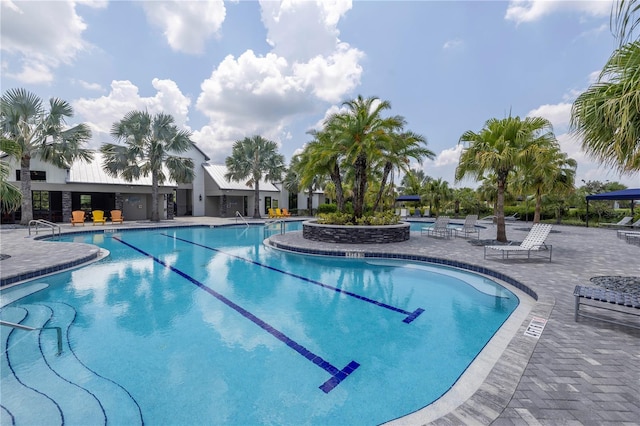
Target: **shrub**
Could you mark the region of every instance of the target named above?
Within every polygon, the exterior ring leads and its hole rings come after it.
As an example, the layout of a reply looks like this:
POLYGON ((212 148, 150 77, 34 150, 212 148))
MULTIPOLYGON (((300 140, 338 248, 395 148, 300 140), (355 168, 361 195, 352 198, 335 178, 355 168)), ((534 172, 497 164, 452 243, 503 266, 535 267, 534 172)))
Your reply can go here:
POLYGON ((337 212, 337 205, 335 204, 320 204, 317 209, 318 213, 318 214, 333 213, 337 212))

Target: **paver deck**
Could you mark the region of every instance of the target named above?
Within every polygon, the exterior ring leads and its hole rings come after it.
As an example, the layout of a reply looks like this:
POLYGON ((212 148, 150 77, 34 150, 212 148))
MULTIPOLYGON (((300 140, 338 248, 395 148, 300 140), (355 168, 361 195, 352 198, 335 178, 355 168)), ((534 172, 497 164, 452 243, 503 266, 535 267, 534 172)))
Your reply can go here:
MULTIPOLYGON (((429 407, 413 416, 398 420, 398 424, 433 424, 556 425, 560 424, 579 425, 640 424, 640 330, 585 318, 574 321, 573 289, 577 285, 589 285, 591 276, 640 276, 640 248, 617 238, 615 230, 556 225, 546 242, 553 245, 553 262, 542 259, 484 260, 482 246, 472 246, 467 240, 460 238, 444 240, 412 233, 408 242, 379 245, 329 245, 303 240, 299 232, 291 232, 271 237, 281 243, 333 250, 348 249, 421 255, 459 261, 492 269, 519 281, 537 293, 538 299, 498 359, 469 398, 446 414, 434 420, 430 416, 429 407), (548 320, 540 338, 527 337, 523 333, 533 316, 548 320)), ((97 248, 79 243, 56 243, 36 241, 28 236, 25 229, 2 229, 0 233, 0 254, 12 256, 0 261, 0 278, 4 279, 28 271, 40 270, 75 260, 81 261, 97 248)), ((161 225, 212 224, 234 223, 228 219, 197 217, 164 221, 161 225)), ((507 238, 521 242, 531 224, 516 222, 507 224, 507 238)), ((480 239, 495 239, 495 226, 488 224, 481 232, 480 239)), ((84 229, 64 224, 61 232, 79 231, 84 229)), ((617 315, 619 321, 639 321, 629 315, 617 315)), ((149 222, 128 223, 126 226, 150 226, 149 222)), ((83 230, 93 230, 90 225, 83 230)))

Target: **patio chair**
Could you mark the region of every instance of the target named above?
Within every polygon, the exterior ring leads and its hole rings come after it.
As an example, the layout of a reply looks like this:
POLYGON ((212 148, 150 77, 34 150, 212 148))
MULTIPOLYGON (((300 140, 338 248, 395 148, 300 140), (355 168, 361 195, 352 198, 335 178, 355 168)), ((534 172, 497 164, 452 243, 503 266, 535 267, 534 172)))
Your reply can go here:
POLYGON ((532 257, 541 257, 546 258, 548 253, 549 261, 551 261, 552 250, 552 246, 544 243, 553 226, 549 224, 542 224, 538 223, 533 225, 529 233, 525 238, 520 245, 492 245, 484 246, 484 259, 496 256, 489 254, 493 251, 498 251, 503 259, 509 258, 509 254, 518 255, 526 255, 528 259, 532 257))
POLYGON ((104 211, 100 210, 94 210, 92 211, 93 223, 94 227, 96 223, 103 224, 103 226, 106 222, 106 218, 104 216, 104 211))
POLYGON ((290 217, 291 215, 291 214, 288 210, 288 208, 283 208, 281 213, 282 213, 283 218, 284 217, 290 217))
POLYGON ((269 218, 275 218, 277 217, 276 212, 274 208, 269 208, 268 210, 268 214, 269 218))
POLYGON ((461 228, 454 228, 455 235, 462 234, 465 238, 472 234, 476 233, 479 239, 479 229, 475 226, 478 219, 478 215, 467 215, 464 223, 461 228))
POLYGON ((85 212, 81 210, 77 211, 72 211, 72 216, 71 220, 72 226, 75 226, 75 224, 82 224, 84 227, 85 221, 85 212))
POLYGON ((633 219, 633 217, 625 217, 618 222, 616 223, 600 223, 600 226, 609 227, 621 227, 629 225, 633 219))
POLYGON ((638 220, 631 224, 620 225, 623 226, 625 228, 636 229, 640 229, 640 219, 638 219, 638 220))
POLYGON ((445 238, 449 238, 452 234, 452 228, 448 227, 450 220, 450 216, 439 216, 436 220, 433 226, 423 227, 421 230, 421 234, 425 234, 428 236, 439 236, 445 238))
POLYGON ((518 213, 514 213, 514 214, 509 216, 505 216, 505 221, 514 221, 518 220, 518 213))
POLYGON ((111 210, 111 219, 112 223, 118 223, 122 224, 124 220, 121 210, 111 210))

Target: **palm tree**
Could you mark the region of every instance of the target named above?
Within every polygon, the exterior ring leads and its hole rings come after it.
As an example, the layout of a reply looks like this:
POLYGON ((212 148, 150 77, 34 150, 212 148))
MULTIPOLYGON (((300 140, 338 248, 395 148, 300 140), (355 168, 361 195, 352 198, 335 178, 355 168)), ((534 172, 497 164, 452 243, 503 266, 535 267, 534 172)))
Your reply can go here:
POLYGON ((640 24, 640 2, 636 0, 619 0, 612 3, 612 9, 610 26, 613 31, 615 36, 619 39, 620 46, 628 42, 633 36, 633 32, 640 24))
POLYGON ((433 159, 436 155, 426 147, 426 139, 422 136, 408 131, 396 134, 393 132, 388 140, 383 139, 384 143, 381 150, 381 154, 379 160, 383 165, 383 172, 380 183, 380 187, 375 200, 373 210, 376 210, 381 200, 386 184, 388 178, 394 168, 406 173, 409 169, 410 164, 410 159, 415 159, 421 166, 423 158, 433 159))
POLYGON ((572 132, 582 138, 582 147, 589 155, 623 173, 640 172, 640 40, 622 46, 614 52, 602 71, 597 82, 592 85, 576 99, 572 107, 571 126, 572 132))
POLYGON ((260 218, 259 201, 259 183, 263 178, 267 181, 275 182, 280 181, 285 170, 285 163, 284 156, 277 153, 277 144, 260 136, 257 135, 252 137, 247 137, 242 140, 237 140, 234 144, 232 150, 232 155, 226 158, 225 163, 228 171, 225 177, 227 180, 241 181, 246 179, 246 185, 254 188, 254 211, 253 218, 260 218))
POLYGON ((178 129, 171 115, 160 113, 151 116, 147 111, 131 111, 124 116, 122 120, 112 125, 111 134, 116 140, 125 144, 121 145, 106 143, 99 149, 104 156, 103 170, 109 175, 115 177, 119 176, 129 182, 142 176, 151 176, 152 184, 152 204, 151 221, 159 221, 158 195, 158 186, 164 183, 168 178, 179 183, 185 183, 192 182, 194 178, 194 165, 192 159, 171 155, 187 152, 194 143, 190 140, 191 132, 178 129), (164 166, 168 171, 169 176, 165 175, 164 166))
POLYGON ((432 207, 434 212, 435 210, 436 217, 440 215, 442 204, 452 198, 452 191, 447 181, 446 181, 441 178, 437 178, 439 179, 432 180, 427 184, 428 188, 428 195, 430 203, 430 213, 432 207))
POLYGON ((14 158, 20 162, 20 174, 22 201, 21 206, 21 224, 26 225, 33 219, 31 185, 31 172, 30 167, 31 159, 38 157, 43 161, 64 169, 70 168, 71 164, 77 159, 89 161, 93 158, 91 151, 81 148, 82 144, 91 139, 91 132, 87 124, 81 124, 68 128, 65 120, 73 117, 73 109, 69 103, 58 98, 50 98, 48 112, 44 106, 43 102, 38 96, 21 88, 7 90, 0 100, 0 126, 2 130, 2 137, 10 140, 17 144, 17 149, 12 152, 14 158))
POLYGON ((345 202, 343 179, 340 163, 344 158, 344 148, 336 138, 332 137, 330 131, 326 130, 318 131, 314 130, 307 132, 316 138, 305 147, 306 157, 302 174, 304 182, 314 179, 318 176, 328 175, 334 185, 335 191, 337 210, 339 212, 344 212, 345 202))
POLYGON ((568 157, 566 153, 562 152, 557 144, 549 146, 538 146, 533 149, 533 156, 530 162, 526 166, 519 168, 518 176, 523 178, 517 182, 522 192, 533 191, 536 202, 533 223, 540 223, 543 196, 552 193, 566 195, 574 189, 577 162, 568 157))
MULTIPOLYGON (((0 207, 3 212, 7 212, 9 213, 15 211, 20 207, 22 195, 19 188, 16 187, 7 181, 10 171, 9 165, 4 161, 0 161, 0 207)), ((2 138, 0 141, 0 151, 13 157, 19 156, 20 151, 18 144, 11 140, 2 138)))
POLYGON ((544 118, 536 117, 528 117, 522 120, 518 117, 508 117, 504 119, 489 119, 482 130, 478 133, 471 131, 467 131, 460 137, 460 143, 468 144, 463 150, 455 174, 456 182, 469 175, 481 180, 487 173, 494 173, 496 177, 497 189, 496 215, 497 219, 497 241, 507 242, 504 214, 504 199, 510 173, 519 166, 526 164, 532 156, 531 152, 537 145, 547 145, 555 140, 550 122, 544 118))
POLYGON ((379 158, 383 146, 388 143, 392 133, 403 126, 403 119, 399 117, 393 117, 383 118, 381 115, 383 111, 390 108, 389 102, 380 100, 374 96, 366 99, 359 95, 356 99, 342 103, 349 110, 344 113, 335 114, 327 119, 327 129, 338 145, 342 147, 344 152, 345 163, 353 170, 354 178, 353 190, 354 194, 354 217, 359 218, 363 216, 365 198, 372 159, 379 158))

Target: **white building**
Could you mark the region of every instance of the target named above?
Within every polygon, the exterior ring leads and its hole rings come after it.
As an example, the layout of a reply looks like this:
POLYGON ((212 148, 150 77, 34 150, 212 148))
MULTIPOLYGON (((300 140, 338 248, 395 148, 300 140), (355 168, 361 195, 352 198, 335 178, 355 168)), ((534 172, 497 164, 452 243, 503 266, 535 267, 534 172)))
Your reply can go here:
MULTIPOLYGON (((111 210, 122 210, 125 220, 148 220, 151 216, 151 177, 142 177, 130 183, 119 177, 113 178, 102 171, 102 155, 95 151, 93 161, 89 163, 78 161, 74 162, 70 169, 64 170, 35 158, 31 160, 33 219, 44 219, 56 222, 70 222, 72 210, 83 210, 88 213, 94 210, 103 210, 108 217, 111 210)), ((195 166, 195 177, 192 183, 184 184, 168 181, 159 186, 159 210, 161 219, 170 219, 177 215, 232 217, 238 212, 244 217, 252 217, 254 212, 254 189, 243 182, 229 181, 224 177, 228 169, 223 165, 214 165, 206 162, 210 159, 194 144, 192 149, 183 155, 192 159, 195 166)), ((302 193, 292 196, 278 184, 260 181, 259 210, 261 216, 266 216, 269 208, 307 209, 307 195, 302 193)), ((19 162, 5 155, 2 159, 12 167, 8 181, 20 188, 19 178, 20 172, 19 162)), ((19 221, 20 211, 10 214, 3 212, 2 223, 19 221)), ((318 204, 325 201, 322 192, 313 193, 313 209, 317 209, 318 204)))

